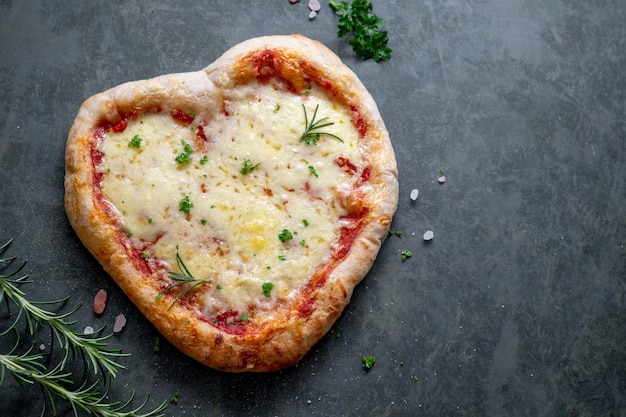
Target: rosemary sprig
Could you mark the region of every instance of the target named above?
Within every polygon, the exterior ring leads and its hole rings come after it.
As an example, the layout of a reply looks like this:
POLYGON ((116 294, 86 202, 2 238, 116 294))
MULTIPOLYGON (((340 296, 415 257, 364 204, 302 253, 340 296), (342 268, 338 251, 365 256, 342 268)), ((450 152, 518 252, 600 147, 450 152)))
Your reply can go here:
MULTIPOLYGON (((15 327, 22 317, 25 319, 28 333, 32 336, 38 327, 49 326, 60 345, 66 352, 70 351, 74 354, 78 354, 91 365, 91 369, 96 374, 100 371, 114 378, 120 369, 126 368, 114 360, 119 357, 124 357, 130 355, 122 353, 120 349, 108 349, 105 341, 110 338, 112 334, 101 336, 89 336, 71 329, 72 325, 76 324, 78 320, 68 320, 66 319, 80 309, 80 305, 65 314, 58 314, 42 309, 39 305, 52 305, 65 303, 69 297, 54 301, 36 302, 30 301, 26 298, 26 294, 16 286, 25 283, 31 283, 26 275, 14 278, 26 265, 26 260, 17 270, 6 275, 0 274, 0 302, 5 298, 13 303, 19 309, 13 322, 5 331, 1 332, 0 336, 4 336, 10 330, 15 327)), ((93 334, 99 335, 103 329, 100 329, 93 334)), ((0 246, 0 251, 4 249, 7 244, 0 246)), ((14 257, 4 259, 3 261, 16 259, 14 257)))
POLYGON ((313 116, 309 122, 307 111, 305 106, 302 104, 305 120, 305 130, 300 139, 300 140, 305 142, 308 145, 316 145, 322 135, 328 136, 333 138, 343 143, 343 140, 339 136, 323 131, 319 130, 329 126, 334 125, 334 122, 324 122, 330 118, 326 117, 316 121, 317 111, 318 113, 319 104, 317 104, 314 112, 313 116))
POLYGON ((180 286, 191 284, 180 293, 169 306, 168 309, 170 309, 181 299, 197 287, 203 284, 210 283, 212 280, 199 279, 194 277, 184 263, 179 253, 177 251, 176 256, 177 265, 180 272, 169 272, 169 277, 175 282, 157 294, 157 299, 161 299, 164 293, 172 290, 180 286))
MULTIPOLYGON (((15 332, 16 340, 12 349, 6 354, 0 353, 0 387, 4 381, 7 371, 21 386, 39 385, 52 408, 53 414, 57 415, 55 399, 59 398, 68 402, 72 409, 74 416, 78 417, 80 409, 88 415, 108 417, 152 417, 163 416, 162 412, 167 406, 166 400, 153 410, 143 414, 139 414, 147 405, 149 398, 135 409, 124 411, 134 399, 134 390, 126 402, 109 402, 105 401, 109 391, 111 381, 124 366, 116 362, 117 357, 130 356, 118 350, 109 350, 105 342, 111 336, 87 336, 72 330, 69 326, 76 324, 77 320, 68 320, 69 316, 78 310, 80 306, 64 314, 58 314, 44 310, 39 305, 57 305, 66 301, 67 297, 56 301, 34 302, 28 300, 25 293, 18 288, 19 285, 32 282, 27 279, 27 275, 17 277, 26 264, 25 260, 17 269, 7 273, 0 273, 0 302, 4 301, 8 309, 12 306, 17 307, 16 317, 4 331, 0 332, 0 337, 5 337, 11 332, 15 332), (21 345, 20 332, 17 327, 23 317, 26 324, 26 331, 31 337, 37 328, 49 327, 63 351, 63 357, 57 364, 49 369, 44 363, 50 360, 51 354, 33 353, 33 345, 22 354, 16 353, 21 345), (80 384, 74 385, 71 371, 67 369, 71 358, 77 354, 82 357, 84 368, 80 384), (100 370, 104 376, 95 380, 90 375, 91 371, 96 373, 100 370), (99 389, 103 383, 106 388, 103 394, 99 389)), ((0 260, 0 272, 18 258, 3 256, 0 260)), ((0 255, 9 246, 12 240, 0 245, 0 255)), ((43 416, 47 402, 44 401, 43 416)))

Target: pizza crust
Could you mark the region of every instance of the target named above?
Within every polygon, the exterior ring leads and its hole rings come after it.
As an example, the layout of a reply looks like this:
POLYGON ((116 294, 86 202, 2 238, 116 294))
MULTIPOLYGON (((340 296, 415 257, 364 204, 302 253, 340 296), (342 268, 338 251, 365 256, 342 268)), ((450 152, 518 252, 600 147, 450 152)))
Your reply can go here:
POLYGON ((184 353, 215 369, 231 372, 278 370, 296 364, 330 328, 348 303, 355 287, 365 276, 373 263, 386 236, 397 205, 398 189, 396 162, 388 133, 374 101, 356 75, 343 64, 335 54, 320 43, 299 35, 254 38, 233 47, 205 69, 197 72, 165 75, 151 79, 126 83, 94 96, 84 102, 69 133, 66 150, 65 205, 68 218, 79 238, 134 303, 168 340, 184 353), (362 199, 348 198, 343 202, 353 210, 366 210, 359 233, 348 254, 340 260, 319 288, 312 287, 293 304, 284 303, 258 319, 252 331, 237 335, 222 331, 180 303, 156 302, 155 298, 162 289, 162 283, 144 274, 121 243, 119 226, 115 222, 113 209, 103 204, 94 183, 94 165, 93 142, 95 133, 104 121, 114 123, 122 118, 121 113, 151 109, 182 109, 202 115, 209 115, 222 110, 223 92, 259 75, 260 61, 267 69, 289 84, 289 88, 301 93, 305 90, 304 77, 313 79, 316 84, 326 88, 333 100, 354 108, 356 121, 364 133, 358 143, 372 171, 362 186, 362 199), (296 308, 310 302, 309 315, 301 316, 296 308))

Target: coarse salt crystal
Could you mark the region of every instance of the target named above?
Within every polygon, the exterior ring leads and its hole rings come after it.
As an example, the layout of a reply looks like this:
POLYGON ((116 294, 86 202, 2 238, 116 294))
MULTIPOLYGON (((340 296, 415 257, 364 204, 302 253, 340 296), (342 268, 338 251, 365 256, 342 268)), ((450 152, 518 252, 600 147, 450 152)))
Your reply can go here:
POLYGON ((86 326, 83 332, 85 335, 89 335, 94 333, 94 329, 90 326, 86 326))
POLYGON ((446 178, 445 176, 441 176, 438 178, 438 182, 440 183, 444 183, 446 182, 446 178))
POLYGON ((309 19, 312 19, 316 17, 317 16, 317 12, 315 11, 311 11, 309 14, 309 19))
POLYGON ((434 238, 434 234, 432 230, 431 232, 430 230, 426 232, 425 232, 423 236, 423 239, 426 241, 432 240, 434 238))
POLYGON ((101 314, 104 312, 106 305, 107 298, 107 294, 106 290, 102 289, 100 290, 99 290, 94 299, 94 312, 97 314, 101 314))
POLYGON ((417 200, 419 194, 419 190, 417 189, 413 189, 412 191, 411 189, 410 196, 411 200, 415 201, 416 200, 417 200))
POLYGON ((125 326, 126 324, 126 319, 124 315, 125 314, 119 314, 115 319, 114 327, 113 328, 113 332, 116 333, 120 332, 125 326))

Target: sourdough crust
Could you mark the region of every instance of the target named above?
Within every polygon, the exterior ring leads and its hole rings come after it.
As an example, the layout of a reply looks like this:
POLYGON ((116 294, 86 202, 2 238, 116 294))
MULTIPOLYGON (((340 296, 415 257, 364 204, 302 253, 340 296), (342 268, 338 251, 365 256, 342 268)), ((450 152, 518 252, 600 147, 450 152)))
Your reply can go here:
POLYGON ((151 79, 125 83, 87 99, 80 108, 68 136, 66 151, 65 192, 65 208, 69 220, 81 241, 140 310, 170 342, 183 352, 209 367, 230 372, 255 371, 274 371, 296 364, 330 328, 348 303, 355 287, 369 271, 387 234, 398 201, 398 187, 396 161, 387 130, 372 97, 354 73, 344 65, 336 55, 322 44, 300 35, 256 37, 236 45, 202 71, 165 75, 151 79), (185 108, 200 114, 211 114, 221 109, 223 92, 253 75, 250 62, 265 51, 272 51, 271 56, 280 75, 291 81, 295 90, 303 89, 302 75, 313 76, 316 82, 332 85, 331 95, 337 100, 357 108, 367 131, 360 144, 362 152, 368 159, 372 171, 362 193, 368 210, 362 230, 348 254, 331 273, 324 286, 315 290, 313 311, 309 316, 300 317, 294 306, 280 306, 269 316, 262 318, 254 332, 238 335, 223 332, 194 314, 185 306, 155 301, 160 290, 154 277, 143 275, 118 240, 119 230, 112 216, 103 209, 94 186, 94 163, 92 159, 92 142, 100 122, 119 118, 119 109, 138 110, 157 107, 165 109, 185 108))

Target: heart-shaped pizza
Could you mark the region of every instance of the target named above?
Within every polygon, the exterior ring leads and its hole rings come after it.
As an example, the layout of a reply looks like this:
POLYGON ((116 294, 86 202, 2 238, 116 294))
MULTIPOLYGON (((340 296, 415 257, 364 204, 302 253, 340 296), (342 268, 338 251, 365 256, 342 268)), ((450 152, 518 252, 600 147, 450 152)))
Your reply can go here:
POLYGON ((123 84, 87 99, 81 107, 70 131, 66 148, 65 205, 68 218, 80 239, 140 310, 176 348, 214 369, 233 372, 278 370, 293 365, 329 330, 374 262, 396 209, 398 189, 396 162, 388 134, 375 102, 355 74, 322 44, 300 35, 253 38, 235 46, 202 71, 167 75, 123 84))

